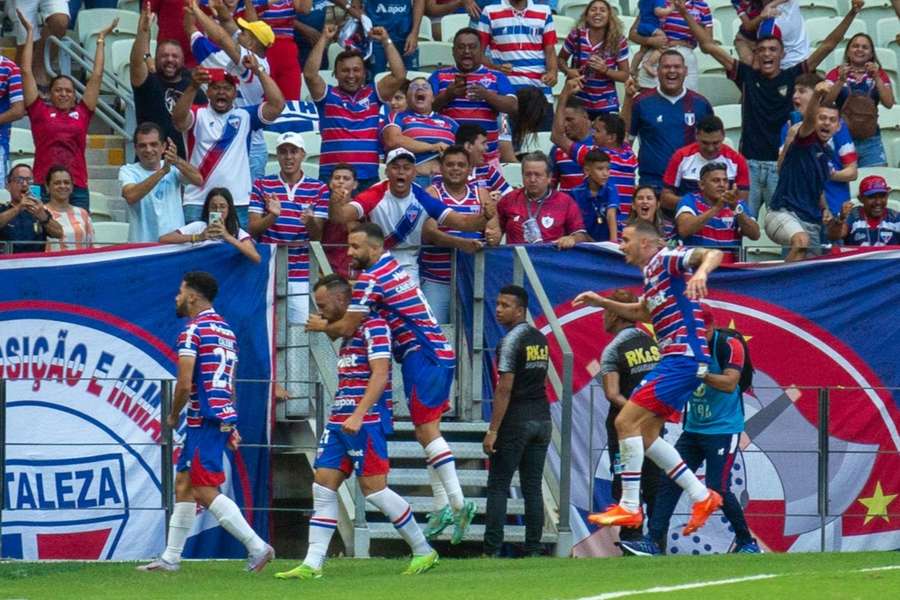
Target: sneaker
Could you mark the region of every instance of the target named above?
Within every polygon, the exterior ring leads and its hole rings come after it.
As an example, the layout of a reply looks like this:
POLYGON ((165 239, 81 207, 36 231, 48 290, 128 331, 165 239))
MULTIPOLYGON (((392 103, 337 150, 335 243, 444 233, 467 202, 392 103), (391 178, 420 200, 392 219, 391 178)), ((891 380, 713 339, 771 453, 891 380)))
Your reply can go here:
POLYGON ((713 490, 708 490, 707 498, 693 504, 691 516, 687 524, 682 531, 682 535, 689 535, 701 528, 705 523, 711 514, 721 507, 723 501, 720 495, 713 490))
POLYGON ((428 520, 423 533, 427 540, 431 540, 436 537, 454 522, 452 510, 449 505, 445 505, 442 509, 428 513, 428 520))
POLYGON ((251 572, 259 572, 263 570, 267 564, 275 558, 275 554, 274 550, 270 545, 266 544, 264 550, 259 553, 248 558, 247 570, 251 572))
POLYGON ((757 543, 755 539, 743 544, 736 544, 732 552, 735 553, 758 554, 764 553, 763 552, 757 543))
POLYGON ((454 530, 451 540, 451 544, 455 545, 460 543, 463 539, 470 525, 477 510, 476 504, 472 500, 466 501, 462 509, 453 516, 454 530))
POLYGON ((175 572, 180 570, 180 563, 177 562, 173 563, 166 561, 162 558, 158 558, 147 564, 138 566, 136 568, 137 570, 146 572, 153 571, 160 571, 175 572))
POLYGON ((407 568, 403 573, 403 575, 416 575, 421 574, 435 567, 439 561, 438 553, 433 549, 430 554, 418 556, 413 556, 412 560, 407 568))
POLYGON ((636 511, 630 511, 618 504, 613 504, 605 512, 590 514, 588 517, 588 521, 593 524, 600 526, 618 526, 632 528, 636 528, 641 526, 643 522, 643 512, 640 508, 636 511))
POLYGON ((620 540, 619 545, 625 555, 638 556, 645 557, 663 555, 660 547, 650 538, 646 536, 639 540, 620 540))
POLYGON ((304 563, 303 563, 298 566, 288 571, 275 573, 275 578, 284 580, 289 579, 311 580, 322 578, 322 569, 316 569, 304 563))

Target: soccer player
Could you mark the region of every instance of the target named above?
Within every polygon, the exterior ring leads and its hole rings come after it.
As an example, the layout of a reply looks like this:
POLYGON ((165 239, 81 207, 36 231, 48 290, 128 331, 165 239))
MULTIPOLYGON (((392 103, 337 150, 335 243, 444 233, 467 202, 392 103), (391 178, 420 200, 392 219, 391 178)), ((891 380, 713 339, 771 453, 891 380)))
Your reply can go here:
POLYGON ((201 504, 215 517, 223 528, 245 545, 249 555, 247 570, 259 573, 274 557, 274 549, 257 535, 244 518, 239 507, 232 499, 217 490, 226 479, 222 459, 226 446, 236 452, 241 439, 235 424, 239 420, 233 404, 235 374, 237 366, 237 343, 231 328, 211 305, 218 291, 218 285, 213 275, 197 271, 185 274, 176 299, 176 313, 178 317, 190 317, 190 321, 177 340, 178 364, 173 406, 167 420, 170 427, 176 427, 182 410, 187 406, 185 443, 178 461, 175 485, 176 501, 169 525, 167 547, 160 558, 137 568, 144 571, 179 571, 182 551, 195 517, 195 503, 201 504))
POLYGON ((455 527, 451 542, 457 544, 462 541, 476 510, 474 502, 465 500, 456 472, 454 455, 440 432, 440 417, 449 407, 449 395, 454 373, 455 354, 432 314, 421 291, 391 254, 384 250, 384 233, 376 223, 363 223, 348 235, 348 251, 354 268, 362 271, 354 287, 350 306, 341 319, 331 322, 319 315, 312 315, 307 324, 307 331, 325 332, 330 338, 351 337, 370 312, 374 311, 387 321, 391 330, 393 355, 401 365, 404 387, 417 440, 424 448, 436 506, 443 506, 429 515, 426 537, 434 537, 452 523, 455 527))
MULTIPOLYGON (((412 515, 411 507, 406 501, 387 486, 388 462, 386 434, 392 433, 391 370, 391 338, 387 322, 373 311, 365 314, 352 336, 342 341, 338 363, 338 387, 329 420, 319 444, 313 487, 314 511, 310 519, 309 547, 303 563, 293 569, 275 574, 278 579, 314 579, 322 577, 322 567, 338 518, 338 488, 355 471, 361 489, 367 500, 388 517, 413 551, 413 559, 404 574, 420 574, 432 568, 438 563, 438 554, 430 546, 412 515)), ((340 275, 330 274, 317 281, 313 294, 322 318, 329 323, 339 321, 348 310, 352 292, 350 283, 340 275)))
POLYGON ((627 262, 641 268, 644 276, 644 294, 638 302, 630 303, 619 302, 592 292, 582 292, 572 301, 575 306, 589 305, 603 308, 631 321, 653 322, 662 357, 661 361, 633 392, 615 421, 622 468, 622 496, 620 502, 609 507, 606 512, 589 515, 589 521, 600 526, 640 527, 644 521, 639 496, 642 464, 645 454, 688 494, 693 502, 692 514, 682 534, 688 535, 701 527, 722 502, 720 494, 706 488, 686 465, 674 447, 659 436, 664 421, 680 422, 682 409, 708 371, 710 359, 699 300, 707 295, 707 277, 722 261, 722 252, 716 249, 663 247, 659 232, 650 222, 638 221, 624 229, 620 246, 627 262))

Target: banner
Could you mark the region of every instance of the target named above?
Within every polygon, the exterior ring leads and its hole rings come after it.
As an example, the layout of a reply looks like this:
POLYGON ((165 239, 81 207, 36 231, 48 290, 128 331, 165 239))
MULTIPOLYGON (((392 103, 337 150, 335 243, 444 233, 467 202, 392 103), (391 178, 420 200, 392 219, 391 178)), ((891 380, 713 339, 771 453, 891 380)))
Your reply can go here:
MULTIPOLYGON (((205 269, 218 279, 219 293, 213 304, 234 329, 239 347, 238 379, 270 380, 273 360, 274 259, 268 246, 259 246, 262 264, 253 264, 228 245, 209 243, 199 246, 141 246, 0 259, 0 378, 6 381, 6 465, 3 482, 2 558, 33 559, 142 559, 159 555, 165 547, 165 518, 161 479, 161 380, 173 380, 176 373, 175 340, 187 322, 175 315, 175 298, 184 272, 205 269)), ((268 538, 268 512, 247 510, 269 507, 269 454, 266 448, 244 447, 226 457, 226 482, 221 489, 237 501, 260 536, 268 538)), ((272 418, 270 384, 239 383, 236 390, 239 428, 244 444, 268 444, 272 418)), ((237 557, 246 555, 243 546, 217 526, 215 519, 205 514, 198 518, 185 550, 185 557, 237 557)), ((184 419, 175 436, 177 444, 184 439, 184 419)))
MULTIPOLYGON (((745 264, 719 268, 712 276, 708 301, 719 327, 733 327, 745 335, 756 371, 753 391, 744 395, 746 426, 732 476, 732 488, 747 513, 749 525, 762 546, 769 551, 818 551, 823 535, 828 550, 883 550, 900 548, 900 373, 896 359, 900 336, 900 249, 866 251, 790 264, 745 264), (830 387, 829 450, 827 481, 828 513, 822 521, 818 508, 818 387, 830 387)), ((572 468, 572 523, 578 555, 603 555, 616 553, 610 531, 588 525, 585 516, 612 503, 610 465, 604 424, 609 407, 596 375, 602 351, 611 338, 603 329, 601 308, 572 308, 571 301, 580 291, 593 290, 605 295, 620 287, 641 294, 642 280, 638 269, 625 263, 612 244, 596 244, 561 252, 550 246, 529 247, 529 254, 574 353, 572 468)), ((679 535, 691 509, 684 496, 671 523, 668 545, 671 553, 726 552, 734 536, 719 512, 690 540, 679 535)), ((493 305, 500 287, 513 281, 513 256, 510 247, 487 251, 485 291, 485 347, 492 350, 504 332, 493 318, 493 305)), ((460 253, 458 268, 461 300, 471 320, 473 258, 460 253)), ((549 340, 556 369, 561 369, 561 353, 532 295, 531 312, 549 340)), ((680 431, 669 426, 666 437, 674 443, 680 431)), ((551 451, 551 460, 558 473, 560 458, 551 451)), ((559 404, 552 411, 559 425, 559 404)))

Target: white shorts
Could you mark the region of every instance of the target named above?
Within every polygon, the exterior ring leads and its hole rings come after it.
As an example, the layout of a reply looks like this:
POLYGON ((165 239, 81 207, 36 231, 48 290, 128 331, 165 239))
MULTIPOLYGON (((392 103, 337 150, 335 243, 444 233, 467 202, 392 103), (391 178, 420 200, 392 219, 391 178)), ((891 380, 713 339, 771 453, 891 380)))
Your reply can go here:
POLYGON ((308 321, 310 304, 309 293, 309 282, 288 282, 287 313, 289 323, 293 325, 300 325, 304 324, 308 321))
POLYGON ((821 225, 804 221, 792 211, 786 210, 770 210, 765 214, 764 225, 766 234, 772 241, 781 246, 790 246, 792 238, 799 233, 806 233, 809 237, 809 249, 814 251, 821 247, 821 225))
POLYGON ((24 45, 26 38, 26 32, 19 21, 16 11, 18 7, 33 26, 35 42, 40 37, 41 29, 40 24, 48 17, 55 14, 64 14, 69 17, 69 4, 67 0, 6 0, 6 14, 14 25, 17 45, 24 45), (39 14, 42 20, 38 19, 39 14))

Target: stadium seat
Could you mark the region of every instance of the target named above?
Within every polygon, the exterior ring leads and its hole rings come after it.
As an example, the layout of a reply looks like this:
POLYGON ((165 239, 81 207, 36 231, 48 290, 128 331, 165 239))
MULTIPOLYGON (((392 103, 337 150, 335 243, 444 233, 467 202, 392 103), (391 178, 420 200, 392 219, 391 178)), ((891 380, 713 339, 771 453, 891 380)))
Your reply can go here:
POLYGON ((883 138, 883 142, 888 162, 888 166, 892 168, 900 168, 900 138, 894 139, 889 141, 883 138))
MULTIPOLYGON (((416 78, 421 77, 428 79, 431 73, 425 71, 421 71, 407 70, 406 80, 411 81, 416 78)), ((376 83, 388 75, 388 72, 382 72, 375 75, 374 80, 376 83)))
POLYGON ((321 151, 321 134, 318 132, 314 132, 310 131, 301 133, 304 143, 307 161, 312 157, 320 156, 321 151))
POLYGON ((838 16, 843 14, 837 4, 836 0, 800 0, 799 3, 801 14, 805 20, 821 17, 831 17, 838 16))
POLYGON ((445 42, 430 41, 419 43, 419 69, 429 71, 439 68, 454 65, 454 60, 452 54, 452 44, 445 42))
POLYGON ((897 166, 897 160, 900 160, 900 105, 896 104, 890 109, 886 109, 882 106, 879 107, 879 125, 881 132, 882 142, 887 153, 894 151, 895 158, 893 162, 889 162, 890 166, 897 166))
POLYGON ((856 181, 850 183, 850 188, 851 198, 857 198, 860 182, 866 177, 870 175, 877 175, 883 177, 892 189, 892 191, 889 197, 891 201, 896 202, 900 201, 900 168, 894 168, 875 167, 871 168, 863 168, 859 169, 859 174, 856 181))
POLYGON ((509 185, 514 188, 518 188, 522 187, 522 182, 521 163, 503 163, 501 166, 501 170, 504 177, 509 185))
POLYGON ((120 10, 139 13, 141 4, 140 0, 118 0, 117 9, 120 10))
POLYGON ((576 25, 576 19, 561 15, 554 18, 554 24, 558 40, 565 40, 569 33, 576 25))
POLYGON ((319 165, 318 161, 312 162, 304 161, 301 167, 305 177, 313 178, 314 179, 318 179, 319 173, 319 165))
MULTIPOLYGON (((79 11, 75 28, 77 39, 91 57, 96 50, 96 41, 98 34, 109 25, 113 18, 119 17, 119 21, 115 29, 106 36, 105 53, 105 60, 107 64, 112 64, 112 47, 116 41, 127 40, 133 40, 137 33, 139 14, 135 12, 112 9, 90 9, 79 11)), ((151 33, 151 39, 155 39, 156 35, 151 33)))
POLYGON ((338 54, 344 50, 344 47, 337 43, 333 43, 329 45, 327 52, 328 59, 328 63, 333 70, 335 64, 335 60, 338 54))
POLYGON ((895 99, 900 89, 900 68, 898 68, 898 56, 889 50, 882 48, 877 48, 878 59, 881 64, 881 68, 888 74, 892 81, 895 99))
POLYGON ((536 135, 527 136, 518 152, 519 153, 525 153, 537 151, 541 151, 548 155, 552 143, 550 140, 551 132, 537 132, 536 135))
POLYGON ((723 80, 722 74, 707 74, 699 74, 699 92, 715 107, 723 105, 739 104, 741 95, 739 89, 729 80, 723 80))
POLYGON ((266 162, 266 167, 265 172, 266 176, 278 174, 280 171, 280 165, 277 160, 271 160, 266 162))
POLYGON ((733 43, 733 37, 726 40, 724 35, 722 23, 718 19, 713 19, 713 38, 716 43, 720 45, 724 45, 727 43, 733 43))
POLYGON ((107 221, 93 222, 94 234, 94 243, 99 246, 121 244, 126 243, 128 239, 129 223, 107 221))
MULTIPOLYGON (((556 10, 557 14, 578 20, 591 0, 559 0, 556 10)), ((621 15, 621 9, 618 0, 609 0, 611 6, 621 15)))
POLYGON ((337 81, 332 70, 320 70, 319 73, 320 77, 324 80, 326 84, 330 85, 335 86, 337 85, 337 81))
MULTIPOLYGON (((130 55, 133 44, 133 40, 129 39, 121 39, 113 42, 111 46, 111 59, 109 64, 107 70, 112 70, 126 85, 130 85, 130 55)), ((157 44, 156 40, 150 40, 149 54, 155 55, 157 44)))
POLYGON ((9 162, 12 164, 18 161, 28 158, 33 159, 35 152, 35 148, 31 130, 18 127, 11 128, 9 148, 9 162))
POLYGON ((876 33, 878 23, 882 20, 887 18, 891 18, 897 21, 898 19, 891 4, 891 0, 866 0, 865 5, 861 11, 856 17, 856 21, 862 21, 866 26, 868 32, 876 33))
POLYGON ((91 218, 94 223, 112 221, 112 215, 110 211, 109 202, 107 196, 99 192, 91 191, 89 193, 89 205, 91 218))
POLYGON ((418 36, 418 41, 433 41, 433 37, 431 27, 431 22, 430 18, 424 16, 420 21, 420 28, 418 36))
POLYGON ((736 12, 730 0, 708 0, 708 4, 712 17, 721 24, 722 35, 728 39, 730 44, 733 39, 735 30, 730 25, 736 16, 736 12))
POLYGON ((452 43, 453 38, 457 31, 470 26, 471 22, 471 17, 467 14, 452 14, 441 17, 441 33, 442 41, 452 43))
MULTIPOLYGON (((626 15, 620 15, 619 18, 622 24, 622 35, 627 39, 631 28, 636 18, 637 17, 626 15)), ((631 53, 630 56, 634 56, 631 53)))
MULTIPOLYGON (((807 35, 811 49, 819 46, 824 39, 835 29, 840 22, 842 18, 834 17, 820 17, 806 20, 807 35)), ((865 23, 857 19, 852 22, 842 42, 837 47, 842 48, 851 37, 857 33, 866 33, 867 29, 865 23)))
POLYGON ((877 46, 885 48, 889 48, 892 44, 896 47, 896 37, 900 32, 900 20, 895 16, 881 19, 877 22, 875 39, 877 46))
POLYGON ((738 140, 740 136, 741 124, 741 104, 729 104, 714 107, 714 112, 723 122, 725 129, 726 136, 734 140, 738 140))
POLYGON ((8 190, 4 188, 0 188, 0 203, 4 204, 8 204, 11 200, 10 194, 8 190))
MULTIPOLYGON (((713 73, 719 73, 721 77, 725 72, 724 66, 712 57, 704 53, 697 51, 695 54, 698 64, 698 70, 700 74, 713 73)), ((733 85, 729 80, 729 84, 733 85)))

